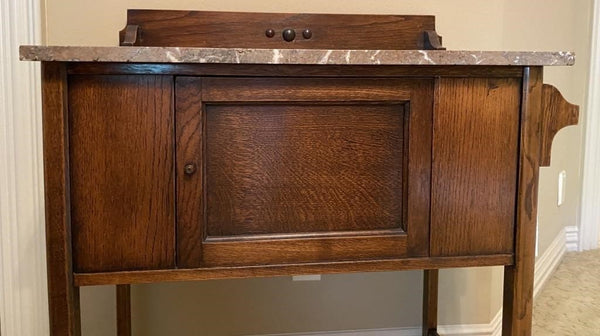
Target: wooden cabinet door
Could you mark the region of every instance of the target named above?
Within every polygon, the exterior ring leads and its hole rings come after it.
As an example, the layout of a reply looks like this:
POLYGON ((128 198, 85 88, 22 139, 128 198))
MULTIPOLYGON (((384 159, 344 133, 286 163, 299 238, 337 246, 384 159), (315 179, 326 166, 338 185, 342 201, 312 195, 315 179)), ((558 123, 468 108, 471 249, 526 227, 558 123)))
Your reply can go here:
POLYGON ((423 79, 257 78, 177 77, 175 86, 176 106, 176 161, 177 267, 230 266, 384 259, 429 255, 429 219, 433 90, 433 81, 423 79))

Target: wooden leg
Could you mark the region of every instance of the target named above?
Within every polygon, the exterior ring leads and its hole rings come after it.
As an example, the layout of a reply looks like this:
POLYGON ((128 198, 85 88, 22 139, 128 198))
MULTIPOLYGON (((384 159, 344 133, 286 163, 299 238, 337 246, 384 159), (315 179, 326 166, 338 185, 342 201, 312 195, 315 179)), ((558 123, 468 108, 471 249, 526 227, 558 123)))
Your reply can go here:
POLYGON ((42 82, 44 157, 46 214, 46 233, 48 292, 49 298, 49 328, 51 336, 77 336, 81 335, 79 303, 79 288, 73 285, 73 270, 71 244, 70 195, 69 189, 68 138, 67 81, 66 67, 64 63, 50 62, 43 62, 42 67, 42 82))
POLYGON ((509 266, 505 266, 504 277, 504 294, 503 313, 502 336, 531 336, 533 288, 533 267, 529 267, 521 263, 521 265, 509 266), (531 268, 530 272, 524 270, 531 268))
POLYGON ((117 325, 117 336, 131 336, 131 308, 130 289, 130 285, 116 285, 117 325))
POLYGON ((436 268, 431 270, 424 270, 423 302, 423 336, 439 336, 437 332, 437 319, 438 297, 438 274, 439 272, 436 268))
POLYGON ((541 114, 543 75, 541 67, 524 68, 523 87, 521 110, 521 132, 519 164, 519 177, 518 184, 514 265, 505 266, 504 279, 504 290, 502 336, 530 336, 532 332, 533 289, 535 254, 535 247, 538 179, 540 142, 540 118, 541 114))

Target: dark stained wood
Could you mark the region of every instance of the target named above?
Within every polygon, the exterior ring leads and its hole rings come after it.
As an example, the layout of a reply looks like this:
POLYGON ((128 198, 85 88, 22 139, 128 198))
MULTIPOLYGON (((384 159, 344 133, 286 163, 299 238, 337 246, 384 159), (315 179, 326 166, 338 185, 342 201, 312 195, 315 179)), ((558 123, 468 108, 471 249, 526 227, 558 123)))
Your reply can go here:
POLYGON ((522 78, 522 67, 508 66, 429 66, 363 65, 265 65, 256 64, 252 65, 222 64, 146 64, 124 63, 84 63, 76 62, 68 64, 68 74, 152 74, 202 76, 256 76, 279 77, 297 76, 305 77, 417 77, 421 78, 441 76, 448 77, 487 77, 522 78))
POLYGON ((235 240, 215 242, 204 242, 203 247, 203 265, 208 267, 215 266, 232 266, 307 263, 330 261, 360 260, 407 257, 407 235, 402 232, 382 235, 358 234, 339 237, 322 236, 313 234, 311 238, 302 237, 293 239, 282 236, 273 236, 267 240, 235 240))
POLYGON ((542 90, 542 125, 540 162, 540 166, 549 166, 550 162, 552 141, 557 132, 564 127, 577 124, 579 116, 579 107, 566 101, 556 87, 544 83, 542 90))
POLYGON ((77 272, 170 268, 175 266, 174 166, 173 80, 172 76, 71 76, 69 82, 71 181, 74 262, 77 272))
POLYGON ((437 34, 437 32, 433 31, 425 31, 425 49, 432 50, 446 50, 446 48, 442 46, 442 37, 437 34))
POLYGON ((116 285, 116 302, 117 324, 117 336, 132 336, 131 317, 131 285, 116 285))
MULTIPOLYGON (((206 232, 208 237, 251 234, 358 231, 404 228, 402 215, 405 204, 404 143, 404 129, 408 127, 404 104, 381 104, 347 103, 337 104, 317 103, 309 105, 283 103, 279 104, 228 105, 209 105, 205 106, 206 134, 205 154, 206 160, 206 232)), ((294 94, 302 91, 300 85, 294 94)))
POLYGON ((498 254, 496 255, 488 255, 461 257, 419 258, 410 258, 375 260, 288 264, 280 264, 234 267, 213 267, 189 269, 132 271, 118 272, 88 273, 75 273, 75 282, 76 286, 90 286, 99 285, 149 283, 167 281, 187 281, 238 278, 286 276, 305 274, 326 274, 364 272, 393 271, 436 268, 465 267, 493 266, 498 265, 513 265, 513 256, 509 254, 498 254))
POLYGON ((44 155, 45 193, 47 268, 49 303, 50 334, 54 336, 80 336, 79 295, 79 289, 73 285, 71 240, 71 206, 69 186, 69 136, 66 68, 64 64, 44 62, 42 66, 43 137, 44 155))
POLYGON ((410 80, 415 86, 411 95, 409 116, 408 143, 407 170, 407 182, 405 191, 407 195, 406 218, 407 227, 404 229, 409 233, 408 246, 409 256, 429 256, 430 246, 431 183, 432 177, 432 157, 431 152, 432 144, 434 101, 434 82, 427 80, 410 80))
POLYGON ((178 176, 178 267, 188 267, 300 262, 316 262, 320 260, 341 260, 428 255, 429 200, 432 96, 433 86, 430 80, 355 80, 295 78, 288 79, 246 78, 184 78, 177 79, 178 143, 178 171, 191 162, 199 167, 193 175, 178 176), (410 141, 405 141, 405 134, 409 135, 410 141))
POLYGON ((190 11, 158 10, 145 10, 129 9, 127 17, 127 25, 140 25, 141 35, 135 45, 148 46, 200 47, 240 48, 307 49, 425 49, 425 31, 435 30, 435 16, 381 15, 299 14, 190 11), (296 36, 291 42, 285 41, 283 33, 287 29, 296 36), (302 32, 308 28, 312 33, 309 39, 303 37, 302 32), (274 30, 274 36, 269 38, 265 32, 269 29, 274 30))
POLYGON ((132 46, 136 45, 137 42, 138 44, 139 34, 139 26, 137 25, 127 25, 120 33, 120 37, 121 45, 124 46, 132 46))
POLYGON ((533 288, 534 274, 538 183, 542 129, 543 69, 539 67, 525 67, 524 73, 520 120, 519 153, 516 224, 515 241, 515 265, 505 266, 504 279, 504 291, 502 336, 531 336, 533 301, 533 288))
POLYGON ((305 103, 362 101, 377 102, 405 102, 409 100, 414 87, 406 80, 391 79, 385 80, 367 78, 342 80, 335 78, 276 78, 256 78, 203 78, 203 84, 202 97, 205 102, 284 102, 297 101, 305 103))
POLYGON ((439 270, 435 269, 428 269, 424 271, 423 294, 423 324, 422 322, 423 331, 422 332, 423 336, 432 336, 437 335, 438 302, 438 290, 439 270))
POLYGON ((517 176, 518 131, 521 82, 516 79, 458 79, 440 78, 434 115, 431 239, 431 256, 450 256, 501 253, 512 253, 514 246, 515 191, 517 176))
MULTIPOLYGON (((560 128, 577 122, 578 107, 567 103, 553 86, 542 86, 542 68, 499 66, 303 65, 68 63, 43 63, 44 142, 50 335, 80 335, 78 286, 117 284, 118 335, 131 335, 130 283, 424 269, 423 335, 437 336, 438 268, 505 265, 503 336, 527 336, 531 331, 538 167, 549 164, 552 138, 560 128)), ((124 45, 260 48, 385 49, 443 49, 432 16, 234 13, 142 10, 131 10, 120 39, 124 45)))
POLYGON ((202 224, 205 205, 203 187, 204 176, 203 161, 203 131, 202 82, 195 77, 181 77, 176 80, 176 152, 177 200, 177 267, 199 267, 202 263, 202 241, 204 237, 204 230, 202 224), (194 174, 185 174, 184 169, 187 164, 195 164, 196 170, 194 174))

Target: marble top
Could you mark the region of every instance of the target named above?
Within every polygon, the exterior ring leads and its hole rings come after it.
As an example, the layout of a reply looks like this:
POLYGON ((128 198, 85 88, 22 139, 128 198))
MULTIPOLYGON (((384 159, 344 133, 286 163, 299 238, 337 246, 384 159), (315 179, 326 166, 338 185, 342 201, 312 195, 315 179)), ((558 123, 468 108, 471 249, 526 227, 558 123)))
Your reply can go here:
POLYGON ((318 64, 341 65, 499 65, 526 66, 564 66, 573 65, 575 61, 574 53, 565 51, 551 52, 484 51, 443 50, 333 50, 311 49, 271 49, 160 47, 87 47, 65 46, 20 46, 20 59, 31 61, 88 62, 170 63, 213 63, 236 64, 318 64))

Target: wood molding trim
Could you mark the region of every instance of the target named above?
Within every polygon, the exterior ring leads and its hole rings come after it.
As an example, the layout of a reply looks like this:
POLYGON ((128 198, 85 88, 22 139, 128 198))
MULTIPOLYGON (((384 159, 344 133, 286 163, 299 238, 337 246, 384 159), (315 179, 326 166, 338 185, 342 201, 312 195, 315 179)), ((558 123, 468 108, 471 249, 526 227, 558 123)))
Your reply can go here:
POLYGON ((0 21, 4 22, 0 27, 0 100, 0 174, 0 297, 0 335, 48 335, 48 315, 45 254, 41 113, 40 72, 40 65, 32 62, 20 62, 18 57, 20 44, 41 44, 41 21, 40 2, 35 0, 1 0, 0 21))
POLYGON ((472 267, 506 265, 514 265, 514 257, 510 254, 499 254, 474 257, 415 258, 389 259, 327 263, 311 263, 231 267, 215 267, 190 269, 129 271, 98 273, 74 273, 74 285, 78 287, 85 286, 108 285, 150 283, 160 281, 187 281, 236 278, 286 276, 293 274, 324 274, 347 273, 371 271, 392 271, 421 269, 426 265, 435 269, 454 267, 472 267))
POLYGON ((585 114, 585 133, 583 168, 580 223, 579 228, 580 234, 579 251, 598 248, 600 239, 600 204, 600 169, 600 83, 597 82, 600 75, 600 44, 598 40, 600 37, 600 0, 594 0, 591 46, 591 57, 589 73, 589 83, 587 107, 585 114))

